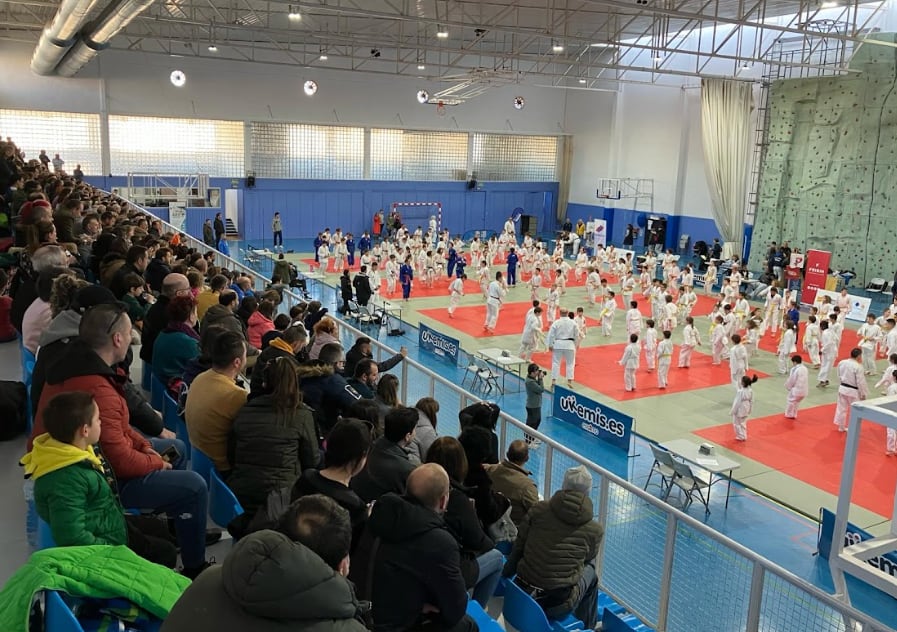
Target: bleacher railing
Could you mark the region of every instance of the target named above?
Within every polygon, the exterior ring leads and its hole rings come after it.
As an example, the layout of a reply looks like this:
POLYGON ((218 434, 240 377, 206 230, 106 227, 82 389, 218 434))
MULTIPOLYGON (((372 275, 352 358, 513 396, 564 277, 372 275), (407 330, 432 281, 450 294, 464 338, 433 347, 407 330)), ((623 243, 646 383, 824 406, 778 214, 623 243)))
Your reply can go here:
MULTIPOLYGON (((593 475, 592 499, 596 518, 605 528, 604 541, 596 561, 601 589, 653 629, 662 632, 774 631, 779 632, 895 632, 892 628, 868 616, 676 508, 503 412, 497 430, 502 455, 511 441, 533 435, 542 440, 542 446, 532 451, 528 465, 545 499, 560 488, 567 468, 583 464, 593 475)), ((421 397, 434 397, 440 403, 437 432, 442 435, 459 435, 458 411, 482 399, 410 358, 399 364, 402 402, 412 406, 421 397)), ((377 360, 393 355, 396 351, 342 320, 340 330, 344 345, 350 345, 358 335, 371 337, 377 360)), ((215 265, 243 271, 253 277, 255 289, 263 289, 268 280, 253 269, 232 258, 216 252, 215 265)), ((309 290, 320 297, 335 289, 319 281, 309 290)), ((284 293, 286 310, 304 299, 290 291, 284 293)), ((207 252, 208 246, 188 235, 188 245, 207 252)), ((175 228, 163 221, 170 231, 175 228)))

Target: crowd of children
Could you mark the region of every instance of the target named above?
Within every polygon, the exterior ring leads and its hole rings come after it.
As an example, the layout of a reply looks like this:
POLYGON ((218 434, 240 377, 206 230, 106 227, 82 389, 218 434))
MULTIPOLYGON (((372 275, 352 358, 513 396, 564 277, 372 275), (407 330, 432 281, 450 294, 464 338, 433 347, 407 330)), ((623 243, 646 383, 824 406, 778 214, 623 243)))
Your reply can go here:
MULTIPOLYGON (((546 345, 545 331, 559 318, 570 311, 561 307, 571 281, 585 284, 585 306, 575 308, 576 351, 587 335, 585 309, 595 310, 604 337, 611 337, 621 294, 628 341, 620 363, 624 368, 624 390, 635 391, 638 368, 656 373, 658 389, 666 389, 674 349, 672 336, 681 330, 677 368, 689 369, 694 349, 705 344, 692 314, 699 300, 695 291, 696 271, 669 251, 658 255, 649 251, 636 262, 631 251, 617 251, 613 245, 579 249, 570 265, 561 240, 554 248, 526 233, 520 240, 510 218, 500 232, 487 238, 476 233, 468 244, 430 222, 428 229, 399 227, 374 244, 366 231, 358 242, 361 265, 369 270, 373 294, 379 295, 381 269, 386 275, 386 294, 393 297, 399 280, 403 298, 410 299, 414 278, 429 289, 445 284, 450 297, 448 311, 452 319, 464 293, 465 267, 470 264, 487 309, 483 329, 486 334, 494 334, 501 309, 509 291, 521 284, 527 287, 533 306, 524 317, 518 355, 527 360, 546 345), (642 317, 639 300, 650 306, 650 318, 642 317)), ((751 358, 756 356, 761 338, 770 333, 776 340, 777 372, 787 378, 786 418, 796 419, 799 402, 806 396, 807 367, 797 349, 805 353, 809 366, 817 370, 816 383, 821 389, 829 386, 850 305, 846 289, 834 302, 828 295, 819 298, 803 322, 795 294, 772 283, 761 296, 762 305, 753 308, 741 286, 746 277, 737 264, 717 285, 718 266, 710 260, 704 273, 703 294, 717 298, 709 319, 708 339, 713 366, 727 360, 736 398, 731 410, 737 438, 744 439, 751 401, 750 390, 755 378, 749 375, 751 358)), ((879 316, 871 314, 857 332, 865 376, 877 373, 876 360, 880 355, 889 358, 890 367, 875 387, 885 391, 892 386, 897 365, 897 299, 879 316)), ((352 235, 325 229, 316 240, 316 257, 323 269, 341 270, 340 266, 353 265, 356 248, 352 235)))

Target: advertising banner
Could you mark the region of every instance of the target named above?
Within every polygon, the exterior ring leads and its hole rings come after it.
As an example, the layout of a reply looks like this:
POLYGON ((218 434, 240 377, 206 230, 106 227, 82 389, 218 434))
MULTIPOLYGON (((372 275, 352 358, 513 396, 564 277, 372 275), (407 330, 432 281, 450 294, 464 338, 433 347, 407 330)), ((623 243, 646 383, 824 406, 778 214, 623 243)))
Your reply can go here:
POLYGON ((815 303, 817 292, 825 289, 831 257, 831 253, 827 251, 815 250, 807 250, 805 261, 806 270, 804 278, 804 285, 801 298, 804 303, 810 304, 815 303))
MULTIPOLYGON (((871 307, 871 298, 851 294, 847 294, 850 301, 850 311, 846 314, 846 318, 853 321, 864 322, 871 307)), ((820 289, 816 293, 816 304, 820 301, 823 296, 829 296, 832 300, 832 304, 837 304, 840 293, 820 289)))
POLYGON ((173 226, 180 232, 186 232, 186 208, 179 203, 171 202, 169 204, 169 223, 173 226))
MULTIPOLYGON (((822 559, 828 560, 832 551, 833 545, 835 513, 823 508, 817 548, 819 555, 822 559)), ((867 564, 897 578, 897 556, 893 552, 874 557, 867 560, 867 564)), ((845 535, 845 546, 851 546, 872 538, 872 535, 848 522, 845 535)))
POLYGON ((592 234, 592 243, 593 247, 602 246, 606 246, 607 238, 607 225, 606 220, 602 219, 597 220, 592 220, 593 227, 592 234))
POLYGON ((457 365, 460 354, 460 344, 459 340, 452 338, 433 329, 420 322, 419 329, 419 350, 434 354, 449 361, 457 365))
POLYGON ((610 444, 628 453, 630 447, 633 419, 605 405, 595 401, 575 392, 555 385, 553 393, 552 415, 560 420, 577 425, 586 433, 610 444))

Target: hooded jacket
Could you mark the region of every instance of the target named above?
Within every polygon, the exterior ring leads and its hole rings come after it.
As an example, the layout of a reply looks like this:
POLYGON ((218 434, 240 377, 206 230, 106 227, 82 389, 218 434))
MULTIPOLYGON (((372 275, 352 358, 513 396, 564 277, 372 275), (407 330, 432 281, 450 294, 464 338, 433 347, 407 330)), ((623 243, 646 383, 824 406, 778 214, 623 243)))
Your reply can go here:
POLYGON ((245 338, 246 334, 245 326, 235 312, 228 306, 216 304, 208 308, 201 320, 201 331, 211 326, 221 326, 228 330, 238 333, 245 338))
POLYGON ((416 408, 418 415, 418 420, 411 443, 408 444, 407 449, 410 458, 417 463, 423 463, 426 459, 427 452, 432 444, 438 437, 436 430, 428 416, 422 411, 416 408))
MULTIPOLYGON (((70 341, 77 339, 81 316, 77 311, 65 310, 56 316, 41 336, 39 354, 32 373, 31 396, 32 413, 36 415, 46 377, 48 367, 57 361, 70 341)), ((132 425, 148 436, 158 436, 163 428, 162 418, 151 406, 139 387, 128 380, 123 383, 123 391, 127 404, 132 425)))
POLYGON ((320 430, 326 436, 337 421, 341 412, 345 411, 350 405, 361 398, 360 394, 349 384, 343 376, 335 373, 332 365, 328 365, 317 361, 312 361, 301 365, 298 371, 303 398, 306 404, 315 410, 315 417, 320 430))
POLYGON ((278 336, 272 340, 259 356, 254 369, 250 376, 250 399, 258 396, 263 393, 264 368, 269 362, 281 357, 290 357, 296 360, 296 355, 293 353, 291 345, 278 336))
POLYGON ((260 350, 262 346, 262 336, 269 331, 274 330, 274 324, 272 320, 260 312, 262 311, 256 311, 249 317, 248 322, 247 334, 250 345, 260 350))
POLYGON ((581 492, 570 490, 559 490, 547 501, 542 501, 533 506, 520 525, 517 539, 503 571, 504 577, 511 577, 515 574, 530 584, 546 590, 570 588, 570 594, 564 602, 547 612, 551 617, 555 613, 569 612, 580 599, 580 592, 577 584, 586 563, 596 557, 603 534, 603 527, 593 520, 593 506, 589 497, 581 492))
POLYGON ((365 628, 358 618, 359 606, 350 583, 331 568, 316 554, 301 543, 291 541, 285 534, 266 530, 249 535, 238 542, 222 564, 208 569, 196 579, 174 606, 162 626, 162 632, 279 632, 285 631, 332 632, 364 632, 365 628))
POLYGON ((319 462, 319 443, 312 410, 302 403, 298 409, 285 414, 275 412, 273 396, 265 394, 254 398, 242 407, 233 424, 232 435, 234 446, 231 462, 233 467, 227 481, 228 485, 238 498, 246 513, 253 515, 265 502, 268 495, 271 491, 291 486, 296 479, 305 469, 317 467, 319 462))
POLYGON ((464 580, 461 573, 459 547, 455 539, 447 529, 441 516, 433 510, 423 506, 415 498, 386 494, 374 506, 369 521, 371 535, 381 540, 374 561, 371 587, 373 608, 374 630, 409 630, 422 619, 423 604, 434 605, 440 611, 433 615, 442 628, 456 625, 465 615, 468 598, 464 580))
POLYGON ((50 525, 54 541, 59 546, 80 546, 100 544, 117 545, 127 544, 127 530, 123 510, 103 470, 103 464, 90 445, 86 451, 76 446, 55 440, 48 434, 42 434, 35 439, 33 449, 21 459, 21 463, 25 469, 25 477, 34 479, 34 498, 38 515, 50 525))
POLYGON ((44 433, 42 411, 50 399, 56 394, 73 390, 91 392, 99 408, 102 424, 100 443, 103 454, 118 479, 136 478, 163 468, 163 461, 158 455, 147 453, 151 446, 148 440, 131 427, 129 411, 123 388, 128 379, 121 370, 113 369, 88 346, 78 339, 66 345, 55 362, 46 368, 46 382, 41 393, 33 430, 32 438, 44 433))
POLYGON ((538 492, 535 482, 531 477, 531 473, 520 466, 506 459, 497 465, 488 465, 484 466, 492 482, 494 490, 501 493, 511 501, 511 512, 510 516, 515 525, 519 525, 532 506, 539 502, 538 492))
POLYGON ((399 494, 404 493, 407 478, 411 471, 416 467, 402 447, 383 435, 374 441, 364 469, 351 480, 350 487, 366 502, 374 501, 390 492, 399 494))

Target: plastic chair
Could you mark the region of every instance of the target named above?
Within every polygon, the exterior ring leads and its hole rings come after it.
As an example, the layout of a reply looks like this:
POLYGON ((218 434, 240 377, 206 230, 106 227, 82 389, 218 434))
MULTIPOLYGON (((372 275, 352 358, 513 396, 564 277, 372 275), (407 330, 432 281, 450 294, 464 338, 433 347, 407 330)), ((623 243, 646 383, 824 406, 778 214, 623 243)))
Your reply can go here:
POLYGON ((210 472, 209 503, 209 513, 215 523, 222 527, 226 527, 232 520, 244 513, 243 508, 234 494, 226 484, 221 480, 220 475, 213 467, 210 472))
POLYGON ((46 521, 39 517, 38 518, 38 550, 42 550, 57 547, 53 537, 51 527, 46 521))
POLYGON ((674 459, 670 453, 652 444, 650 447, 654 457, 654 462, 644 487, 646 491, 655 472, 659 474, 661 478, 660 482, 661 496, 665 499, 669 494, 673 480, 676 476, 674 465, 674 459))
POLYGON ((72 611, 57 591, 44 591, 44 606, 45 632, 84 632, 83 627, 77 619, 72 611))
POLYGON ((675 460, 673 464, 676 476, 671 483, 684 491, 686 495, 686 502, 683 508, 684 510, 693 502, 695 493, 705 507, 706 513, 710 514, 709 503, 709 493, 705 497, 704 490, 709 490, 710 483, 696 475, 689 465, 675 460))
POLYGON ((880 293, 884 291, 887 285, 887 281, 883 278, 872 278, 866 288, 867 291, 873 293, 880 293))
POLYGON ((604 609, 601 619, 602 626, 601 628, 602 632, 649 632, 652 630, 635 616, 622 610, 616 611, 609 609, 604 609))
POLYGON ((473 356, 469 356, 469 362, 465 370, 464 376, 462 378, 461 387, 463 388, 468 376, 472 376, 470 387, 472 391, 479 380, 479 375, 480 367, 473 356))
POLYGON ((214 470, 214 465, 210 458, 206 454, 196 447, 191 447, 190 469, 200 474, 207 484, 211 486, 210 480, 212 471, 214 470))
POLYGON ((36 357, 33 353, 23 346, 22 346, 21 351, 22 373, 22 381, 28 386, 30 386, 34 367, 36 362, 36 357))
POLYGON ((150 378, 151 382, 151 404, 154 409, 162 411, 164 402, 163 398, 166 391, 166 387, 156 375, 152 373, 150 378))
POLYGON ((503 613, 504 619, 520 632, 558 632, 583 629, 583 623, 571 614, 561 620, 550 620, 536 601, 519 587, 513 580, 506 580, 503 613))
POLYGON ((174 417, 174 422, 175 426, 174 431, 178 439, 180 439, 185 445, 187 454, 184 455, 188 461, 192 461, 194 451, 189 438, 189 434, 186 422, 181 415, 175 414, 174 417))
POLYGON ((469 600, 466 612, 477 624, 481 632, 504 632, 502 627, 484 611, 477 601, 469 600))
POLYGON ((178 413, 178 404, 166 389, 163 393, 163 403, 162 407, 163 419, 163 424, 165 428, 173 432, 177 432, 177 425, 176 421, 179 416, 178 413))

